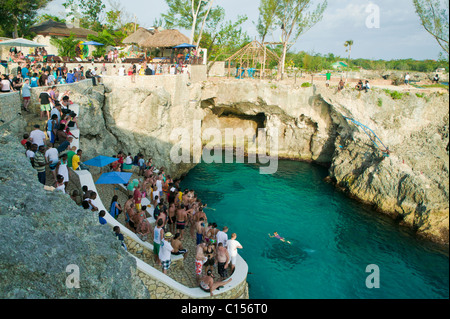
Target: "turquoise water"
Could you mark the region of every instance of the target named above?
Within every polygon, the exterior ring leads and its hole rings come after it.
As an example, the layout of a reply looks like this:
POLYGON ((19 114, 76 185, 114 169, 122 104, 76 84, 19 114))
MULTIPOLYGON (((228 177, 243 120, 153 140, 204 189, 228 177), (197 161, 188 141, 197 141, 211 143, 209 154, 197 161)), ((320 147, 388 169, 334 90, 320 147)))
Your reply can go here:
POLYGON ((327 175, 327 169, 310 164, 288 161, 279 161, 279 171, 273 175, 260 175, 258 164, 201 164, 191 171, 182 183, 182 187, 195 189, 203 201, 216 210, 206 210, 209 222, 216 222, 221 230, 225 224, 230 229, 228 234, 237 233, 237 239, 245 248, 239 251, 249 266, 248 282, 251 299, 308 299, 407 298, 449 298, 449 262, 448 253, 429 243, 417 239, 407 230, 396 225, 392 220, 345 196, 323 180, 327 175), (366 278, 371 274, 366 272, 366 267, 372 263, 379 267, 380 289, 367 289, 366 278), (277 232, 290 241, 292 245, 270 238, 267 234, 277 232))

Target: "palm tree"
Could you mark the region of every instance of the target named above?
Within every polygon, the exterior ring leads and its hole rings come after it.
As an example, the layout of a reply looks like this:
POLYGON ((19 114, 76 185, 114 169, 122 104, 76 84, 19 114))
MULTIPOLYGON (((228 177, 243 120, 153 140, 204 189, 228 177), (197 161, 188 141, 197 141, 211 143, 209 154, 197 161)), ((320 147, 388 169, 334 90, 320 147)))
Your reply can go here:
POLYGON ((354 43, 354 41, 352 40, 347 40, 344 44, 344 46, 348 48, 346 51, 347 52, 349 52, 347 67, 348 71, 347 69, 347 80, 348 78, 348 74, 350 66, 350 62, 351 50, 354 43))
POLYGON ((74 34, 72 34, 68 37, 60 38, 52 37, 50 41, 50 43, 58 48, 58 55, 64 57, 74 58, 77 54, 76 53, 76 48, 79 42, 80 41, 76 39, 74 34))

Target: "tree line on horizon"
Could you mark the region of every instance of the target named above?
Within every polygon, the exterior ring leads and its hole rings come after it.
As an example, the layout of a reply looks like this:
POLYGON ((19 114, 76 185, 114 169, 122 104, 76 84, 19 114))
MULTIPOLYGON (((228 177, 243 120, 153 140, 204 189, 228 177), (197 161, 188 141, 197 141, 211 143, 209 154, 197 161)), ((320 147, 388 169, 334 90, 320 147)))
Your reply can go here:
MULTIPOLYGON (((351 40, 343 41, 343 45, 347 48, 348 57, 340 57, 330 53, 324 55, 310 52, 293 52, 292 49, 302 35, 320 21, 327 7, 327 0, 260 0, 258 21, 253 22, 261 43, 265 43, 281 57, 281 64, 268 66, 280 68, 281 74, 285 73, 285 69, 294 67, 308 71, 318 71, 331 68, 332 63, 344 61, 353 69, 360 68, 378 70, 390 69, 394 70, 432 72, 441 66, 448 71, 448 2, 439 0, 412 0, 424 29, 434 37, 443 50, 439 61, 427 60, 419 61, 411 59, 389 60, 351 59, 351 47, 358 44, 351 40), (267 43, 266 39, 275 33, 281 37, 279 43, 267 43)), ((81 27, 98 32, 98 36, 89 36, 88 39, 114 46, 120 46, 123 39, 134 32, 139 26, 134 15, 128 13, 118 0, 108 0, 108 10, 103 0, 67 0, 63 3, 66 13, 63 17, 49 14, 43 10, 53 0, 0 0, 0 36, 9 37, 22 37, 32 39, 35 35, 29 30, 32 25, 50 19, 55 21, 73 23, 77 18, 81 27)), ((222 61, 250 42, 251 38, 243 28, 243 24, 249 19, 244 13, 233 20, 227 20, 224 8, 217 4, 221 0, 165 0, 169 10, 153 21, 153 27, 163 27, 167 29, 180 28, 190 31, 190 42, 208 50, 209 61, 222 61)), ((68 48, 76 41, 75 37, 53 41, 57 46, 68 48)), ((99 47, 94 56, 104 55, 105 47, 99 47)))

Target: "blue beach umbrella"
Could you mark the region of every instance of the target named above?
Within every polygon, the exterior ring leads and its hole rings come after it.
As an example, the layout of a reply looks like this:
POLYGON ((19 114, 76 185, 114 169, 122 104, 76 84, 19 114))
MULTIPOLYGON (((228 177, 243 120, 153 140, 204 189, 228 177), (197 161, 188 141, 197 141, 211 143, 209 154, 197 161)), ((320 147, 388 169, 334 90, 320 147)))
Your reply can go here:
POLYGON ((174 48, 194 48, 197 46, 195 45, 190 44, 184 43, 177 46, 172 47, 174 48))
POLYGON ((104 156, 100 155, 102 156, 98 156, 83 163, 86 165, 98 167, 103 167, 108 165, 119 160, 118 158, 108 157, 104 156))
POLYGON ((93 41, 88 41, 90 42, 85 42, 81 45, 84 45, 88 46, 86 45, 99 46, 104 46, 104 44, 93 41))
POLYGON ((117 172, 108 172, 110 173, 106 173, 102 174, 95 184, 127 184, 129 181, 132 175, 132 173, 117 172))

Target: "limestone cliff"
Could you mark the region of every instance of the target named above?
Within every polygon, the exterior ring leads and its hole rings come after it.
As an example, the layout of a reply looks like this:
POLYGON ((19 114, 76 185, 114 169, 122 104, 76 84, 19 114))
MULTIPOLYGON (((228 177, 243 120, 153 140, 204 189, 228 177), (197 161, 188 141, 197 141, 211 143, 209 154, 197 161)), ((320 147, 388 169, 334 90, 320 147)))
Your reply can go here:
POLYGON ((125 252, 109 226, 100 226, 97 215, 76 206, 68 195, 44 190, 38 181, 36 170, 32 168, 29 161, 24 155, 24 150, 18 139, 3 129, 0 138, 0 181, 1 185, 0 200, 0 278, 0 298, 59 299, 109 299, 122 298, 127 299, 150 298, 149 292, 143 285, 136 272, 136 261, 125 252), (69 276, 75 274, 74 265, 79 269, 79 288, 71 286, 75 281, 69 276))
MULTIPOLYGON (((227 80, 191 83, 187 77, 164 77, 138 78, 137 84, 129 85, 129 79, 110 78, 105 80, 105 87, 97 87, 83 94, 85 99, 80 116, 82 120, 82 131, 89 142, 82 146, 90 156, 101 154, 111 155, 120 150, 134 154, 138 151, 154 158, 156 166, 166 166, 168 173, 177 177, 187 173, 196 164, 176 164, 171 160, 170 153, 176 141, 172 135, 175 129, 182 128, 195 133, 195 120, 199 122, 201 133, 210 128, 244 128, 258 134, 257 129, 262 128, 269 132, 273 127, 279 131, 277 156, 284 158, 317 162, 330 167, 330 179, 350 195, 370 204, 416 230, 420 234, 442 243, 448 243, 448 95, 433 94, 424 98, 410 94, 397 101, 381 90, 373 90, 367 94, 348 90, 337 94, 334 90, 322 88, 304 88, 265 81, 243 81, 227 80), (352 118, 370 127, 391 151, 390 157, 385 157, 361 129, 345 117, 352 118)), ((230 145, 224 140, 215 142, 221 146, 243 147, 251 154, 254 145, 230 145)), ((185 147, 193 151, 195 144, 191 139, 185 147)), ((275 138, 269 134, 267 140, 275 138)), ((203 138, 202 146, 208 142, 203 138)))

